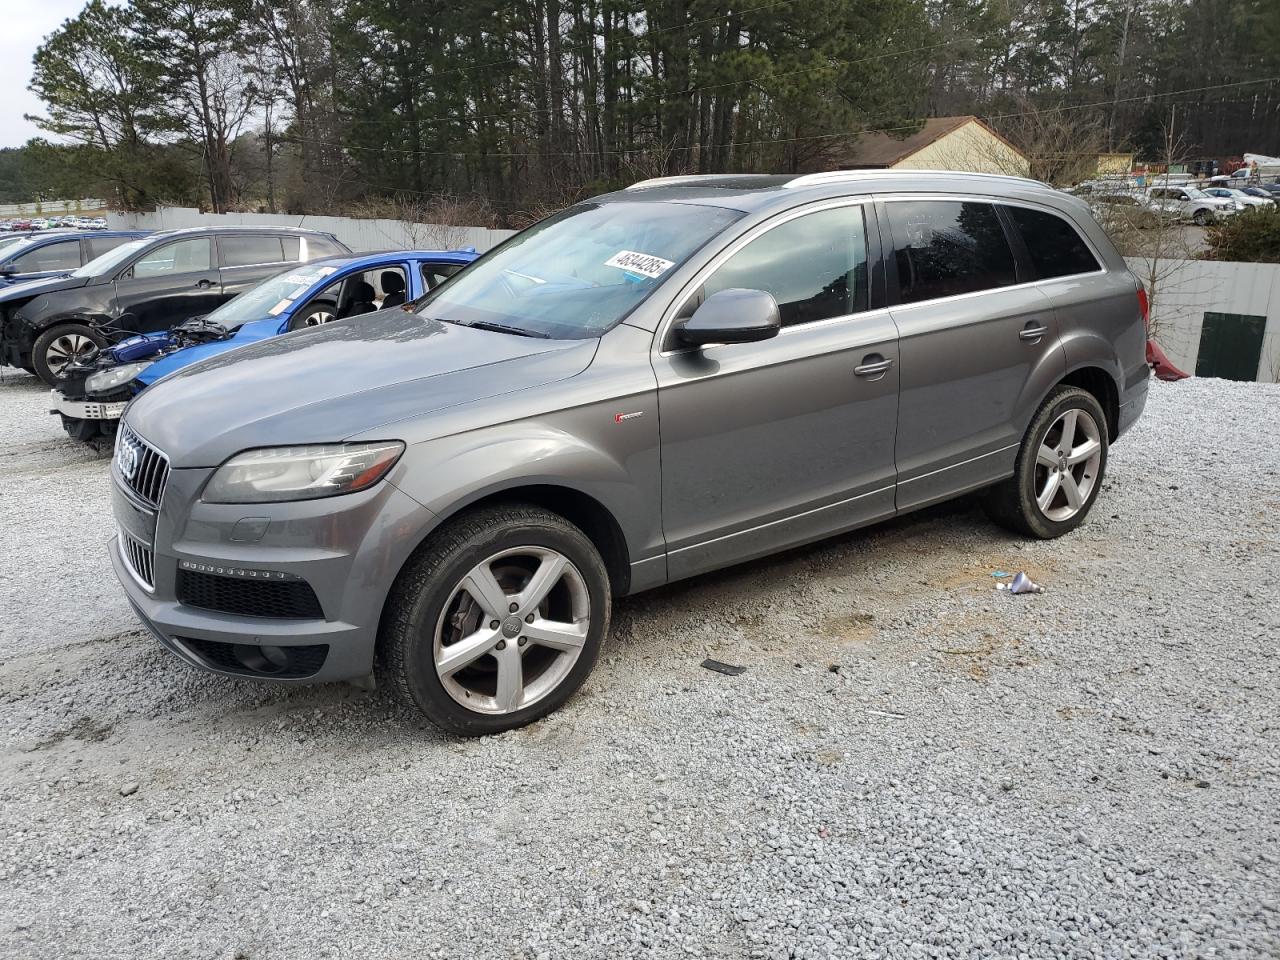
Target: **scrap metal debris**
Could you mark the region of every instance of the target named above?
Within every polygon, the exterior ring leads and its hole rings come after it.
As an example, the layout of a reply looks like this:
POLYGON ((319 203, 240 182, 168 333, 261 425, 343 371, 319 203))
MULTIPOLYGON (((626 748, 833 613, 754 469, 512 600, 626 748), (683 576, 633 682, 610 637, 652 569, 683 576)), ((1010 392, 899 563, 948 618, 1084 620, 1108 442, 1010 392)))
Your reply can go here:
POLYGON ((1025 572, 1020 572, 1008 583, 997 583, 996 589, 1014 594, 1035 593, 1045 593, 1045 588, 1033 582, 1025 572))
POLYGON ((703 668, 730 676, 736 676, 745 672, 747 668, 742 666, 728 664, 709 658, 704 660, 701 664, 703 668))

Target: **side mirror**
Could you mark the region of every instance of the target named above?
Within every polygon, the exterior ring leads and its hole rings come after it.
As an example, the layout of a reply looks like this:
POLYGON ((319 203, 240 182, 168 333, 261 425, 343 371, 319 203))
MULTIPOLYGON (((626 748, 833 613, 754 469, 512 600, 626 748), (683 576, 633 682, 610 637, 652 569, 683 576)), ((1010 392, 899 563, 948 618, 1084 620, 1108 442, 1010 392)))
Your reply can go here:
POLYGON ((689 319, 676 327, 676 336, 685 343, 698 346, 720 343, 743 343, 760 341, 776 336, 781 328, 780 312, 776 301, 770 293, 760 290, 732 288, 714 293, 703 302, 689 319))

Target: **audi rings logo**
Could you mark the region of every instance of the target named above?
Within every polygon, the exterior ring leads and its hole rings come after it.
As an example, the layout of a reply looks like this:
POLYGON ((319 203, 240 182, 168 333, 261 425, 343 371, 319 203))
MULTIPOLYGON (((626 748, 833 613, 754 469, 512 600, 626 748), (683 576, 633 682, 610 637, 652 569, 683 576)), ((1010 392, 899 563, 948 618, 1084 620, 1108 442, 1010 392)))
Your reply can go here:
POLYGON ((136 446, 127 442, 122 442, 118 447, 115 458, 117 466, 124 478, 129 481, 133 480, 139 465, 139 452, 136 446))

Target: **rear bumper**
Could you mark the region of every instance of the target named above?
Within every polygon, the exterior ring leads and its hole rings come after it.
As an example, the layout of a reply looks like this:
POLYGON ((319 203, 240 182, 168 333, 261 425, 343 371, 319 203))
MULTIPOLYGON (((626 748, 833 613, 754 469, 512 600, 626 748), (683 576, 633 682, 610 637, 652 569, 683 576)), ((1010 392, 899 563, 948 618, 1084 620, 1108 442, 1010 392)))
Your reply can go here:
POLYGON ((1149 377, 1144 377, 1129 387, 1120 399, 1118 418, 1117 438, 1125 433, 1137 420, 1141 415, 1145 407, 1149 393, 1149 377))

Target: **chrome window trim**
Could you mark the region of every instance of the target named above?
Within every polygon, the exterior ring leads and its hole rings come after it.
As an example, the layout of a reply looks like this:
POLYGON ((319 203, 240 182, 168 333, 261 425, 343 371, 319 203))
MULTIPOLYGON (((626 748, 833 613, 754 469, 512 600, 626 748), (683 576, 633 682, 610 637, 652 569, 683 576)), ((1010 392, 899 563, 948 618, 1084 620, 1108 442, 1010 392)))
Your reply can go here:
MULTIPOLYGON (((663 311, 654 345, 659 358, 692 352, 702 348, 691 347, 663 350, 662 346, 679 312, 710 275, 749 243, 782 225, 802 216, 827 210, 853 206, 868 207, 874 200, 868 194, 847 197, 831 198, 786 210, 751 228, 718 253, 685 284, 663 311)), ((841 322, 879 312, 884 308, 875 308, 781 328, 779 336, 790 330, 809 330, 820 324, 841 322)), ((864 239, 866 227, 866 216, 864 210, 864 239)))

